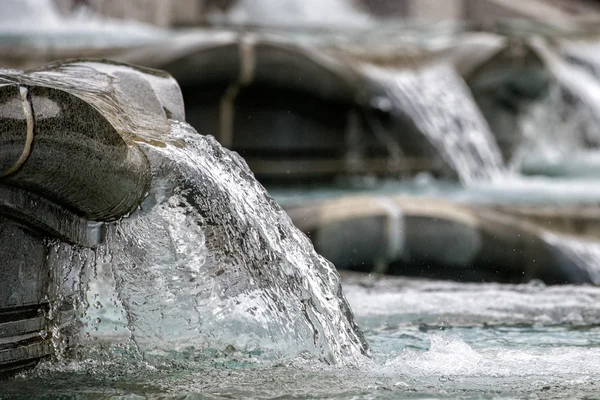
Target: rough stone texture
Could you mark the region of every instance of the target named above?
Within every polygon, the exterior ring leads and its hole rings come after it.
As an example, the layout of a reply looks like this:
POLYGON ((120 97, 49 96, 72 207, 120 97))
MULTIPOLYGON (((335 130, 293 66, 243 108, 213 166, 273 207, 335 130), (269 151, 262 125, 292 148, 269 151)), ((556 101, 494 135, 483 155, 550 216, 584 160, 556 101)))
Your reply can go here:
POLYGON ((0 257, 3 261, 0 270, 0 308, 23 306, 42 303, 47 289, 49 275, 45 268, 46 248, 42 237, 34 235, 0 216, 0 257))
POLYGON ((65 350, 72 344, 74 330, 78 329, 75 310, 79 307, 86 270, 89 266, 88 261, 94 259, 90 250, 75 248, 65 244, 51 243, 37 232, 0 215, 0 257, 3 261, 0 267, 0 378, 24 368, 32 366, 40 359, 54 353, 56 349, 65 350))
POLYGON ((37 232, 41 235, 53 237, 72 244, 76 244, 87 247, 95 247, 102 242, 105 231, 105 225, 101 223, 91 222, 70 212, 63 207, 33 193, 11 187, 0 185, 0 214, 26 226, 37 232))

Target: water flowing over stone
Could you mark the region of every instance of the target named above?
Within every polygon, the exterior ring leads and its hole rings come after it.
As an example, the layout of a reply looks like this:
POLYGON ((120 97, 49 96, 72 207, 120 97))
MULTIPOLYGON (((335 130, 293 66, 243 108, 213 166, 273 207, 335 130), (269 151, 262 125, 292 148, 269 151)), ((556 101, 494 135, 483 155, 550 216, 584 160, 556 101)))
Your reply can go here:
POLYGON ((597 285, 600 285, 600 243, 594 240, 574 237, 570 236, 554 234, 547 231, 544 235, 544 239, 550 244, 557 247, 565 256, 581 269, 581 271, 589 276, 591 282, 597 285))
POLYGON ((365 68, 366 73, 378 80, 385 86, 393 103, 390 108, 396 107, 414 121, 415 124, 455 170, 460 180, 467 184, 477 181, 494 179, 505 173, 502 157, 494 138, 485 120, 478 109, 467 86, 457 73, 449 67, 441 65, 417 71, 385 69, 371 66, 365 68))
MULTIPOLYGON (((59 212, 62 204, 74 199, 72 207, 78 214, 62 225, 54 220, 47 222, 49 234, 67 232, 55 240, 86 239, 72 241, 81 246, 92 246, 94 251, 57 242, 60 259, 49 264, 49 268, 89 269, 96 265, 96 272, 112 269, 119 298, 101 298, 101 303, 121 303, 127 312, 123 315, 139 351, 146 356, 192 348, 196 350, 233 348, 266 351, 270 355, 296 356, 305 352, 330 363, 352 362, 367 352, 366 344, 344 297, 335 268, 315 252, 308 238, 295 228, 285 213, 258 183, 242 159, 222 147, 212 138, 202 136, 186 124, 179 86, 163 72, 109 63, 75 61, 55 64, 33 71, 1 70, 2 88, 27 87, 34 95, 36 90, 62 96, 50 101, 40 95, 30 99, 39 122, 34 151, 68 167, 70 171, 53 174, 63 178, 72 172, 83 182, 59 185, 46 177, 38 180, 56 203, 53 207, 38 205, 37 210, 59 212), (84 122, 71 130, 115 139, 97 157, 62 146, 55 152, 45 151, 42 121, 48 124, 48 137, 70 139, 65 118, 57 119, 59 105, 89 122, 92 117, 111 128, 100 131, 97 124, 90 128, 84 122), (125 208, 95 207, 97 198, 123 181, 119 168, 138 177, 145 177, 143 186, 132 186, 123 190, 129 193, 136 187, 139 196, 125 208), (140 171, 127 167, 127 157, 111 158, 120 149, 134 152, 142 162, 140 171), (87 170, 107 172, 103 178, 93 180, 87 170), (77 188, 76 195, 60 192, 62 187, 77 188), (93 193, 85 187, 85 182, 103 190, 93 193), (91 162, 97 159, 103 162, 97 166, 91 162), (95 240, 86 233, 97 233, 95 240)), ((77 290, 85 291, 88 276, 96 274, 93 270, 78 275, 77 290)), ((99 326, 91 306, 82 320, 95 329, 99 326)), ((48 173, 48 168, 36 168, 30 157, 28 168, 48 173)), ((78 312, 85 295, 75 294, 79 300, 75 307, 78 312)), ((82 144, 86 135, 67 141, 82 144)), ((8 177, 20 185, 20 174, 8 177)), ((28 205, 26 216, 32 214, 30 202, 16 203, 28 205)), ((55 215, 64 223, 67 211, 55 215)), ((108 206, 120 203, 109 198, 108 206)), ((63 301, 55 301, 61 312, 63 301)), ((39 258, 44 257, 40 241, 39 258)), ((28 199, 38 196, 34 190, 28 199)))
POLYGON ((365 352, 366 344, 354 322, 350 309, 342 293, 338 276, 333 266, 315 252, 309 240, 294 227, 285 213, 256 181, 244 161, 237 155, 222 148, 214 138, 201 136, 185 123, 172 122, 172 142, 164 147, 141 144, 152 165, 154 177, 153 189, 138 212, 118 224, 108 242, 118 293, 129 315, 129 326, 138 347, 148 354, 155 350, 233 346, 237 348, 269 350, 275 355, 289 355, 307 352, 329 362, 342 362, 355 359, 365 352))
POLYGON ((600 144, 600 130, 598 126, 600 122, 600 84, 597 73, 598 64, 594 57, 586 57, 577 46, 565 44, 562 55, 558 48, 554 48, 541 39, 533 41, 533 46, 544 61, 546 66, 553 76, 558 87, 558 98, 556 93, 554 102, 547 109, 550 118, 558 113, 560 119, 555 126, 561 132, 554 132, 552 128, 551 133, 562 141, 561 145, 567 145, 579 147, 590 145, 597 148, 600 144))

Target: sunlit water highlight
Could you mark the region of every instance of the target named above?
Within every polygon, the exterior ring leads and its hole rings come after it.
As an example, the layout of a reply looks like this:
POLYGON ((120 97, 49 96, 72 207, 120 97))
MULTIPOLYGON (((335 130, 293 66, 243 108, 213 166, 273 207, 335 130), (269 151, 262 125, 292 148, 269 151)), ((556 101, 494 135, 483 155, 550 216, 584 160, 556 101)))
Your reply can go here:
POLYGON ((208 16, 209 21, 216 23, 245 24, 269 26, 282 26, 323 27, 364 27, 374 24, 374 19, 362 12, 349 1, 341 0, 320 0, 318 5, 300 0, 290 0, 283 2, 275 2, 271 0, 242 0, 237 2, 225 13, 214 10, 208 16))

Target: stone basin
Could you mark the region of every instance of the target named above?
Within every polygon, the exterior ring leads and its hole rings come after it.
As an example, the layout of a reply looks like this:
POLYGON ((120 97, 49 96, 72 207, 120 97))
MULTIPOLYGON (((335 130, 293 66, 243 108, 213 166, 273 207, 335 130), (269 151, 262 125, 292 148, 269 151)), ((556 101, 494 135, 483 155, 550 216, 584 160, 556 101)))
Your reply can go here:
POLYGON ((598 205, 532 207, 516 205, 459 204, 448 200, 395 196, 375 196, 363 195, 285 205, 286 210, 296 225, 311 238, 316 249, 340 269, 396 275, 478 282, 485 281, 519 283, 537 279, 550 284, 581 283, 597 283, 593 275, 581 268, 573 258, 554 242, 547 240, 548 234, 596 240, 600 238, 598 205))

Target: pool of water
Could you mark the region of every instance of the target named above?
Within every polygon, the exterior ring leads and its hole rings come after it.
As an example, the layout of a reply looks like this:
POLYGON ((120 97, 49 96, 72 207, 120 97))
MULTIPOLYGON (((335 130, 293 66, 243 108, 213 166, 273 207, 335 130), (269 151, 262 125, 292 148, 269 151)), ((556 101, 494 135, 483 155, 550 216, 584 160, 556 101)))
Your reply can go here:
MULTIPOLYGON (((443 398, 595 398, 600 392, 600 288, 588 286, 546 286, 536 281, 526 285, 472 284, 350 274, 343 274, 345 293, 370 344, 371 357, 344 365, 326 365, 305 354, 290 358, 279 358, 257 348, 242 350, 233 347, 202 349, 184 348, 176 351, 147 353, 142 357, 129 339, 117 302, 91 307, 84 348, 74 359, 49 361, 0 385, 0 398, 54 398, 117 399, 164 398, 192 399, 253 398, 330 398, 334 399, 443 398)), ((91 298, 107 296, 99 291, 111 289, 97 287, 91 298)))
POLYGON ((422 175, 413 179, 405 180, 384 180, 373 178, 362 178, 340 181, 334 185, 274 186, 268 188, 271 195, 283 206, 299 204, 310 201, 318 201, 360 195, 412 196, 447 199, 453 201, 469 203, 518 204, 528 205, 547 204, 600 203, 600 181, 595 177, 566 178, 539 176, 506 176, 491 182, 473 183, 466 187, 451 181, 437 180, 428 175, 422 175))

